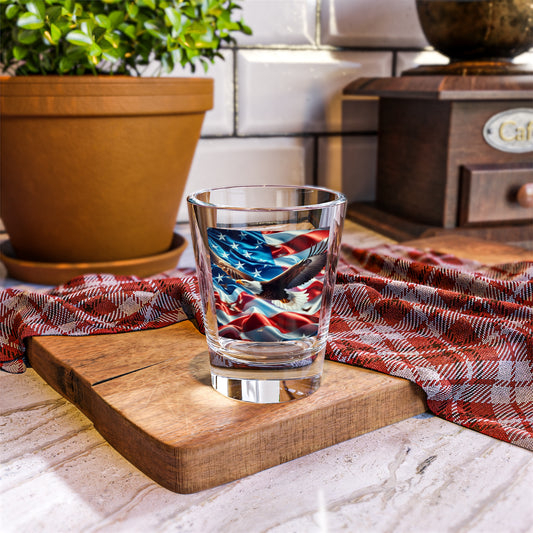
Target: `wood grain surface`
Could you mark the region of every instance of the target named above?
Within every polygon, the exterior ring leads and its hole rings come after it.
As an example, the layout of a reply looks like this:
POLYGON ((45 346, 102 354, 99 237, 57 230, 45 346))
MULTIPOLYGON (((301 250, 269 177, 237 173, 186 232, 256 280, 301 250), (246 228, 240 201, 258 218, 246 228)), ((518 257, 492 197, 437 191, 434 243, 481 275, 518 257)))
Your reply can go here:
POLYGON ((437 236, 441 237, 448 236, 459 237, 461 243, 465 239, 472 238, 487 243, 497 241, 505 247, 503 243, 511 244, 514 255, 519 254, 523 255, 533 244, 533 223, 529 222, 510 226, 509 224, 501 225, 497 224, 484 226, 462 226, 450 229, 420 223, 408 218, 400 217, 381 209, 374 202, 354 202, 348 206, 347 217, 353 221, 402 243, 422 238, 437 236), (516 246, 523 246, 517 249, 516 246))
MULTIPOLYGON (((405 380, 363 369, 326 361, 322 387, 308 398, 284 404, 262 405, 239 402, 224 397, 211 388, 205 338, 188 322, 183 322, 162 329, 92 337, 34 337, 28 341, 28 357, 33 368, 57 391, 67 398, 92 420, 96 428, 121 454, 158 483, 175 492, 190 493, 216 486, 265 469, 420 413, 426 411, 425 396, 419 387, 405 380)), ((409 243, 438 249, 474 253, 476 248, 456 237, 443 241, 436 238, 409 243)), ((493 243, 487 243, 477 251, 486 259, 494 258, 496 263, 512 255, 513 249, 493 243)))
POLYGON ((352 82, 344 89, 343 94, 348 95, 363 95, 399 98, 411 98, 449 100, 488 100, 517 100, 533 98, 533 76, 527 75, 505 76, 453 76, 437 75, 425 76, 403 76, 391 78, 360 78, 352 82))
POLYGON ((477 261, 485 265, 493 265, 519 261, 533 261, 533 250, 526 249, 491 241, 449 233, 436 236, 430 236, 401 243, 407 246, 412 246, 423 250, 430 249, 452 254, 465 259, 469 259, 477 261))
MULTIPOLYGON (((519 154, 494 150, 482 137, 483 126, 489 118, 508 109, 510 105, 508 101, 445 101, 437 100, 393 98, 383 97, 380 102, 378 145, 378 163, 376 196, 378 207, 402 217, 412 217, 420 223, 452 228, 458 226, 461 201, 461 169, 466 166, 490 164, 499 166, 500 170, 493 178, 498 182, 507 172, 515 170, 517 165, 531 165, 531 153, 519 154)), ((477 191, 474 202, 501 203, 505 202, 500 190, 477 191)), ((503 214, 500 218, 480 221, 507 223, 510 217, 503 214)), ((512 101, 514 107, 528 107, 529 100, 512 101)), ((531 167, 525 171, 531 177, 531 167)), ((524 218, 531 216, 529 212, 524 218)))
POLYGON ((325 365, 324 382, 318 391, 306 399, 278 405, 256 405, 228 399, 211 389, 207 348, 204 337, 187 321, 163 329, 92 337, 43 337, 30 339, 28 350, 30 361, 35 370, 56 390, 67 398, 92 420, 96 428, 121 454, 158 483, 175 492, 187 493, 206 489, 265 469, 425 411, 425 397, 418 387, 404 380, 365 370, 327 361, 325 365))
POLYGON ((465 165, 462 169, 462 189, 459 216, 461 226, 479 223, 509 221, 529 221, 532 225, 532 237, 533 235, 533 206, 521 205, 518 195, 521 188, 529 186, 533 187, 533 160, 532 162, 512 165, 465 165))

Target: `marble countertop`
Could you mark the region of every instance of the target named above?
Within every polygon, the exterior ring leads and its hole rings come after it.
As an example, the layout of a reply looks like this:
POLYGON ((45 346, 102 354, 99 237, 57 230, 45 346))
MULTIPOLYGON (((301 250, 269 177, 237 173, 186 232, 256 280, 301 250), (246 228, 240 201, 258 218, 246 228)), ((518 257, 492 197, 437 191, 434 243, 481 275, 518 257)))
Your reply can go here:
MULTIPOLYGON (((176 494, 161 487, 131 465, 104 440, 85 416, 48 386, 33 370, 29 369, 24 375, 13 375, 0 372, 0 499, 0 532, 202 532, 266 532, 287 533, 338 532, 533 532, 533 456, 531 452, 469 430, 427 414, 411 418, 228 484, 191 495, 176 494)), ((349 222, 345 240, 368 246, 386 241, 382 237, 349 222)), ((4 277, 2 285, 21 285, 4 277)), ((188 251, 182 261, 187 263, 191 258, 188 251)))

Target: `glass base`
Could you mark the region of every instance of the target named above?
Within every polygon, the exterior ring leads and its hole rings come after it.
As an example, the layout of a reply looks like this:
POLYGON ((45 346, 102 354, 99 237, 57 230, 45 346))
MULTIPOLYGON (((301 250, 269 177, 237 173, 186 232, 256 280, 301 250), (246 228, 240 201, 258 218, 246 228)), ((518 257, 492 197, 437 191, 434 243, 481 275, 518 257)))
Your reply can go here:
POLYGON ((227 397, 241 401, 261 404, 286 402, 301 399, 307 397, 318 389, 320 385, 321 378, 320 374, 296 379, 257 379, 241 378, 237 376, 224 376, 211 371, 211 377, 212 387, 217 391, 227 397))

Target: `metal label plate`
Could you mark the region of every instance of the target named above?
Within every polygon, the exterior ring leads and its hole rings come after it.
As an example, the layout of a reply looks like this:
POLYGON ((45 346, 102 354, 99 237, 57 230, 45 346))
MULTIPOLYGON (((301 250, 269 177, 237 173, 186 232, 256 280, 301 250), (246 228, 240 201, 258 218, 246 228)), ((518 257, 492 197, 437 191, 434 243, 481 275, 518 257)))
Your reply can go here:
POLYGON ((483 130, 483 136, 486 142, 492 147, 504 152, 519 153, 533 152, 533 108, 516 108, 504 111, 492 116, 485 124, 483 130))

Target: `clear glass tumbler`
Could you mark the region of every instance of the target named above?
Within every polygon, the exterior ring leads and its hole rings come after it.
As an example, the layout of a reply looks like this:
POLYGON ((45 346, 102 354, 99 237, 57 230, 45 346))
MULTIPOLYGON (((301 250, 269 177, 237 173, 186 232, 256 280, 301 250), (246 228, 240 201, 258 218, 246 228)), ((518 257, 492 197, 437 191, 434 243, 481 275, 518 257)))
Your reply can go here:
POLYGON ((277 403, 305 397, 319 388, 322 373, 339 249, 346 207, 346 198, 340 193, 319 187, 267 185, 226 187, 199 191, 188 197, 188 207, 210 360, 212 387, 229 398, 258 403, 277 403))

